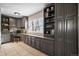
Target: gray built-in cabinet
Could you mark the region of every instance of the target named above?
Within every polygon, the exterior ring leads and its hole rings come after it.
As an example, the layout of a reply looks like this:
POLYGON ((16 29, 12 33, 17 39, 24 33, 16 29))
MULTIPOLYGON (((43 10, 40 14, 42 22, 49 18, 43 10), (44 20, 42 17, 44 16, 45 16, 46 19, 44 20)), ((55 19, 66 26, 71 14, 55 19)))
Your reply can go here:
POLYGON ((62 56, 64 55, 67 56, 77 55, 78 53, 78 36, 77 32, 78 34, 77 30, 78 32, 77 27, 77 22, 78 18, 77 20, 78 14, 77 16, 78 11, 77 13, 78 9, 76 8, 78 8, 77 4, 73 3, 67 3, 63 4, 56 4, 56 8, 54 9, 56 9, 55 14, 56 12, 55 16, 56 14, 55 19, 56 20, 55 27, 56 25, 55 32, 55 55, 62 56))
POLYGON ((10 26, 9 21, 9 17, 5 16, 6 15, 1 15, 1 43, 11 42, 10 41, 10 26))
MULTIPOLYGON (((47 31, 46 33, 47 30, 45 29, 44 31, 45 37, 50 38, 51 38, 51 40, 49 39, 37 37, 28 35, 24 35, 24 37, 23 41, 27 44, 35 48, 48 54, 48 55, 57 56, 73 56, 78 55, 78 34, 77 30, 78 32, 77 27, 77 22, 78 18, 77 20, 78 14, 77 15, 78 11, 77 7, 78 9, 78 7, 76 3, 64 3, 66 4, 62 3, 58 3, 54 4, 51 4, 46 7, 47 8, 51 7, 49 6, 54 6, 54 11, 50 10, 52 11, 50 11, 47 10, 50 14, 49 15, 48 14, 45 15, 47 15, 49 16, 45 18, 44 19, 44 20, 49 19, 51 18, 51 22, 49 20, 49 25, 51 23, 51 25, 54 25, 53 29, 51 26, 50 30, 51 28, 54 30, 54 34, 52 36, 51 33, 48 29, 48 33, 47 31), (54 15, 51 16, 51 14, 52 14, 54 15), (54 12, 52 13, 50 12, 54 12)), ((46 25, 45 25, 48 21, 44 23, 44 27, 46 27, 46 25)), ((43 10, 45 11, 45 10, 47 9, 43 10)))
POLYGON ((30 46, 35 48, 49 55, 54 55, 54 41, 50 39, 50 40, 45 38, 37 37, 36 36, 24 35, 23 43, 24 42, 26 44, 30 45, 30 46))

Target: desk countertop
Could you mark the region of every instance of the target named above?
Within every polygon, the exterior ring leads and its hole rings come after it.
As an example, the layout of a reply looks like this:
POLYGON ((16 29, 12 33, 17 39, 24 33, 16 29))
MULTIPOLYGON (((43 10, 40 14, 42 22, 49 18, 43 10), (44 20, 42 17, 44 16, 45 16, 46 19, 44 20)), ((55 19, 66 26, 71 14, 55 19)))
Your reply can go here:
POLYGON ((46 39, 53 40, 55 39, 53 38, 46 37, 39 35, 41 36, 37 35, 31 34, 26 33, 28 34, 24 33, 22 33, 22 35, 27 35, 37 37, 46 39))

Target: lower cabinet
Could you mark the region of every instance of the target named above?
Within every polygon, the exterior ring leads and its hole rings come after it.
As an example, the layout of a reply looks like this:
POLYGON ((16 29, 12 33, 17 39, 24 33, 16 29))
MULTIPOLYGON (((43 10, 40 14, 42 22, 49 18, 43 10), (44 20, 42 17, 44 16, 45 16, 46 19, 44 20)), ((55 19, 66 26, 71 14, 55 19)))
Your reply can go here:
POLYGON ((1 43, 5 43, 10 42, 10 34, 7 30, 7 32, 3 32, 1 33, 1 37, 0 40, 1 38, 1 43))
POLYGON ((54 55, 54 41, 42 39, 41 42, 41 50, 49 55, 54 55))
POLYGON ((52 40, 47 39, 43 38, 36 37, 32 36, 26 35, 25 40, 24 40, 26 44, 27 44, 41 51, 46 53, 47 54, 51 56, 52 55, 53 57, 54 53, 54 41, 52 40))

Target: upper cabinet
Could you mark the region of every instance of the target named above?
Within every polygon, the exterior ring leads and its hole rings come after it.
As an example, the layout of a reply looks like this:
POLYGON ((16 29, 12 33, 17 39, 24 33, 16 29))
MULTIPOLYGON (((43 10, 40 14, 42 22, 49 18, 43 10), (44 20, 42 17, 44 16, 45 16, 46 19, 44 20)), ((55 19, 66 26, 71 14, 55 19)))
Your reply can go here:
POLYGON ((78 8, 77 4, 73 3, 75 4, 71 3, 58 3, 56 4, 55 5, 55 17, 58 18, 62 18, 75 15, 77 14, 77 11, 75 10, 78 10, 77 6, 78 8))
POLYGON ((28 17, 23 17, 22 20, 21 26, 23 30, 24 28, 27 29, 28 25, 28 17))
POLYGON ((26 33, 28 29, 28 17, 23 17, 22 19, 21 26, 22 32, 25 32, 26 33))
POLYGON ((15 18, 11 18, 10 16, 10 32, 14 31, 15 29, 16 31, 16 22, 15 18))
POLYGON ((65 16, 63 11, 64 11, 63 5, 65 5, 61 3, 57 3, 56 5, 55 3, 55 16, 56 18, 60 18, 64 16, 65 16))
POLYGON ((78 10, 77 6, 78 8, 77 4, 73 3, 75 4, 71 3, 65 3, 67 4, 63 4, 63 6, 65 10, 65 16, 70 16, 77 15, 77 11, 78 10))

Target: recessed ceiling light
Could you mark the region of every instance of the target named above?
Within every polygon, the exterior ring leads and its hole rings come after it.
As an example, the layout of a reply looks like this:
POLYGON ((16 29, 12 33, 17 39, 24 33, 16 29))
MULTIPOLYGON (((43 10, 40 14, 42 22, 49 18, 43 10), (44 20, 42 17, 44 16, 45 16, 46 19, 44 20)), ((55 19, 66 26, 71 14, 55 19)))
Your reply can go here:
POLYGON ((20 15, 20 13, 18 12, 14 12, 15 15, 20 15))

